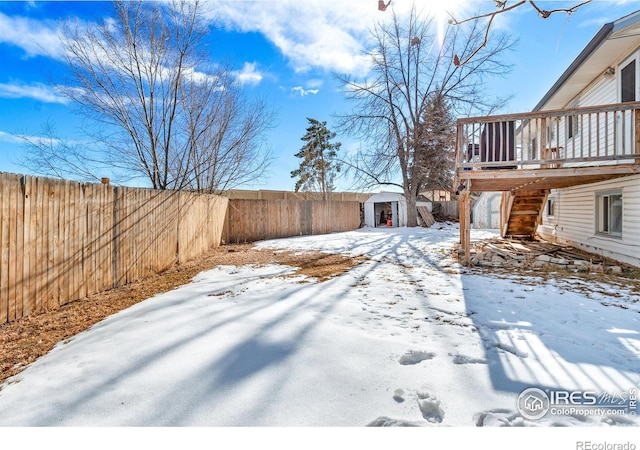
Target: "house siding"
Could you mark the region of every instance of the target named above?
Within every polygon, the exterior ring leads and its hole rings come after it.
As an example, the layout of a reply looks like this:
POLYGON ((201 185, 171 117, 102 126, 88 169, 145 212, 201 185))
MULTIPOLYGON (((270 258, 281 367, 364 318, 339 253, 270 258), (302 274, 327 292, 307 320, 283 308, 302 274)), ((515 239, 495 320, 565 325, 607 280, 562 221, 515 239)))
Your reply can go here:
POLYGON ((613 180, 554 191, 548 197, 555 200, 554 217, 543 214, 543 222, 538 231, 543 238, 561 243, 572 245, 619 261, 640 267, 640 176, 632 176, 613 180), (595 205, 597 193, 611 190, 622 190, 623 210, 622 234, 621 238, 596 234, 596 209, 595 205))
MULTIPOLYGON (((558 137, 554 145, 561 147, 560 157, 568 157, 573 158, 589 156, 613 155, 616 151, 616 131, 621 132, 613 114, 607 115, 590 115, 579 120, 577 133, 571 138, 567 136, 567 123, 563 119, 558 125, 558 137), (599 136, 590 132, 598 128, 602 131, 599 136)), ((617 82, 615 77, 608 78, 600 76, 580 94, 569 103, 565 108, 580 107, 586 107, 612 104, 617 102, 616 86, 617 82)), ((631 113, 627 113, 624 119, 627 124, 633 123, 631 113)), ((578 166, 583 164, 567 164, 567 166, 578 166)))
POLYGON ((580 106, 593 106, 613 104, 617 102, 616 85, 616 78, 614 77, 608 78, 600 77, 585 90, 583 94, 580 95, 580 106))
MULTIPOLYGON (((599 183, 552 191, 548 197, 554 201, 554 214, 550 217, 545 209, 541 226, 537 230, 543 238, 557 242, 572 245, 597 254, 640 267, 640 176, 632 176, 599 183), (599 192, 621 190, 623 198, 623 221, 621 237, 606 236, 596 233, 596 196, 599 192)), ((565 107, 569 108, 577 106, 584 107, 613 104, 619 102, 617 90, 618 75, 611 77, 599 76, 565 107)), ((600 136, 599 144, 609 154, 615 151, 614 141, 617 127, 611 122, 608 126, 608 137, 600 136)), ((573 152, 571 140, 565 140, 566 123, 560 123, 558 127, 558 142, 568 142, 565 152, 573 152)), ((631 51, 612 66, 619 70, 618 64, 628 59, 633 53, 631 51)), ((600 121, 602 127, 603 118, 595 118, 600 121)), ((580 139, 581 131, 574 139, 580 139)), ((625 119, 632 123, 630 117, 625 119)))

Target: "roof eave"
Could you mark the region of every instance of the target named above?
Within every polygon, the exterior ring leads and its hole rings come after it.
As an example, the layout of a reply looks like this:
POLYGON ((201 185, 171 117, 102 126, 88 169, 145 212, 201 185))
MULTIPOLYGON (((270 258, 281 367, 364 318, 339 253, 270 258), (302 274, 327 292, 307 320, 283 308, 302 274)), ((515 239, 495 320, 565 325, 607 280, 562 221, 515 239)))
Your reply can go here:
POLYGON ((557 93, 560 89, 575 73, 591 55, 611 34, 615 27, 615 23, 611 22, 604 25, 581 52, 551 88, 534 108, 533 111, 540 111, 557 93))

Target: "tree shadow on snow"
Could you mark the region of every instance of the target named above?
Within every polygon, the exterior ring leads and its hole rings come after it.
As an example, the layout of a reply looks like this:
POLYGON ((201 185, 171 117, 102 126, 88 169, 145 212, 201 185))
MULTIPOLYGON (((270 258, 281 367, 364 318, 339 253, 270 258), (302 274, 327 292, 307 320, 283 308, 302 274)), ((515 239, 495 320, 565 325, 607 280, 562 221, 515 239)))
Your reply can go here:
MULTIPOLYGON (((637 387, 640 379, 640 339, 638 314, 622 309, 604 306, 599 302, 578 292, 559 291, 543 284, 523 286, 515 281, 498 280, 488 275, 461 275, 467 316, 471 318, 484 346, 485 356, 493 386, 497 390, 518 394, 530 387, 545 389, 590 390, 600 393, 618 394, 637 387)), ((461 363, 478 361, 465 361, 465 355, 459 355, 461 363)))

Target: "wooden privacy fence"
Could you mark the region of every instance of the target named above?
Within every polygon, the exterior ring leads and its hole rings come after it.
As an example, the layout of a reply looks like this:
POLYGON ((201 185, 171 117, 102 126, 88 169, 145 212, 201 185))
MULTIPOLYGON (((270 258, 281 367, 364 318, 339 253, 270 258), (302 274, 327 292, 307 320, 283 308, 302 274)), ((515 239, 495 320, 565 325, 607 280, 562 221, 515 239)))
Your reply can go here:
POLYGON ((252 200, 230 199, 226 217, 223 237, 224 243, 241 243, 267 239, 306 235, 324 234, 334 232, 349 231, 359 228, 361 222, 360 201, 282 200, 252 200))
POLYGON ((48 309, 55 309, 71 301, 84 298, 91 294, 128 283, 167 268, 177 262, 192 259, 220 243, 228 199, 213 195, 108 186, 0 173, 0 324, 48 309))
POLYGON ((433 203, 433 215, 441 219, 451 220, 456 221, 460 219, 459 202, 457 201, 437 201, 433 203))

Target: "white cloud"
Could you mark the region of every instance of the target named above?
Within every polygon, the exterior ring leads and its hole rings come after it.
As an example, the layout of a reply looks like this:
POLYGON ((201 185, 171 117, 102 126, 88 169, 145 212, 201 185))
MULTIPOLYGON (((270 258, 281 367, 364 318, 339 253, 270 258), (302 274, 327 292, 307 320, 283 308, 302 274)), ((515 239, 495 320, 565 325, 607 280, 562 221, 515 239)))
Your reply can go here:
POLYGON ((235 77, 241 84, 245 84, 256 85, 262 81, 263 77, 262 73, 256 69, 257 65, 255 62, 251 63, 245 62, 243 68, 238 71, 234 71, 233 73, 235 77))
POLYGON ((320 79, 309 79, 311 80, 307 80, 305 84, 310 88, 319 88, 323 86, 324 84, 324 80, 320 79))
POLYGON ((359 0, 348 2, 333 0, 280 0, 276 2, 268 1, 244 2, 217 2, 215 10, 210 14, 228 28, 244 32, 260 32, 280 50, 296 71, 303 72, 313 68, 318 68, 352 74, 360 74, 367 68, 367 62, 362 53, 364 48, 363 44, 368 38, 369 30, 376 20, 383 17, 377 9, 377 4, 371 0, 359 0))
MULTIPOLYGON (((336 0, 281 0, 275 1, 227 1, 208 4, 210 17, 228 28, 243 32, 260 32, 280 50, 296 71, 303 72, 316 68, 348 74, 361 75, 368 69, 368 59, 364 55, 365 45, 370 37, 370 30, 378 20, 388 20, 391 16, 390 12, 379 12, 375 0, 354 0, 347 2, 336 0)), ((40 20, 18 16, 10 16, 0 13, 0 43, 8 43, 22 48, 27 56, 50 56, 59 59, 64 53, 59 37, 61 22, 50 20, 40 20)), ((249 83, 257 83, 261 81, 259 72, 240 73, 240 80, 249 83)), ((399 9, 406 7, 406 3, 398 3, 394 8, 399 9)))
POLYGON ((13 134, 2 131, 0 131, 0 142, 13 143, 18 143, 22 142, 19 138, 14 135, 13 134))
POLYGON ((40 83, 29 84, 18 83, 16 84, 0 83, 0 97, 9 98, 29 98, 48 103, 57 103, 64 104, 68 103, 68 99, 62 96, 53 88, 47 85, 40 83))
MULTIPOLYGON (((385 12, 379 11, 377 0, 280 0, 276 1, 258 0, 256 1, 232 1, 216 2, 209 12, 211 19, 232 30, 243 32, 257 32, 262 34, 281 51, 295 71, 304 72, 316 68, 362 77, 370 67, 369 58, 364 54, 371 39, 371 29, 379 22, 389 22, 393 17, 390 9, 385 12)), ((468 0, 422 0, 415 5, 424 11, 446 21, 448 17, 444 10, 453 10, 464 14, 467 9, 468 0)), ((412 6, 412 2, 394 0, 393 9, 399 15, 407 15, 412 6)))
POLYGON ((296 86, 291 89, 292 91, 297 92, 302 96, 307 96, 305 95, 313 94, 314 95, 319 93, 319 89, 305 89, 301 86, 296 86))
POLYGON ((50 56, 56 58, 60 57, 63 53, 61 42, 59 38, 59 24, 54 21, 44 21, 17 16, 10 16, 0 13, 0 43, 5 43, 17 46, 24 50, 27 56, 31 57, 36 56, 50 56))
POLYGON ((0 131, 0 142, 3 142, 15 144, 24 144, 27 142, 40 143, 45 145, 54 146, 61 143, 60 139, 48 137, 31 135, 26 135, 10 133, 4 131, 0 131))

